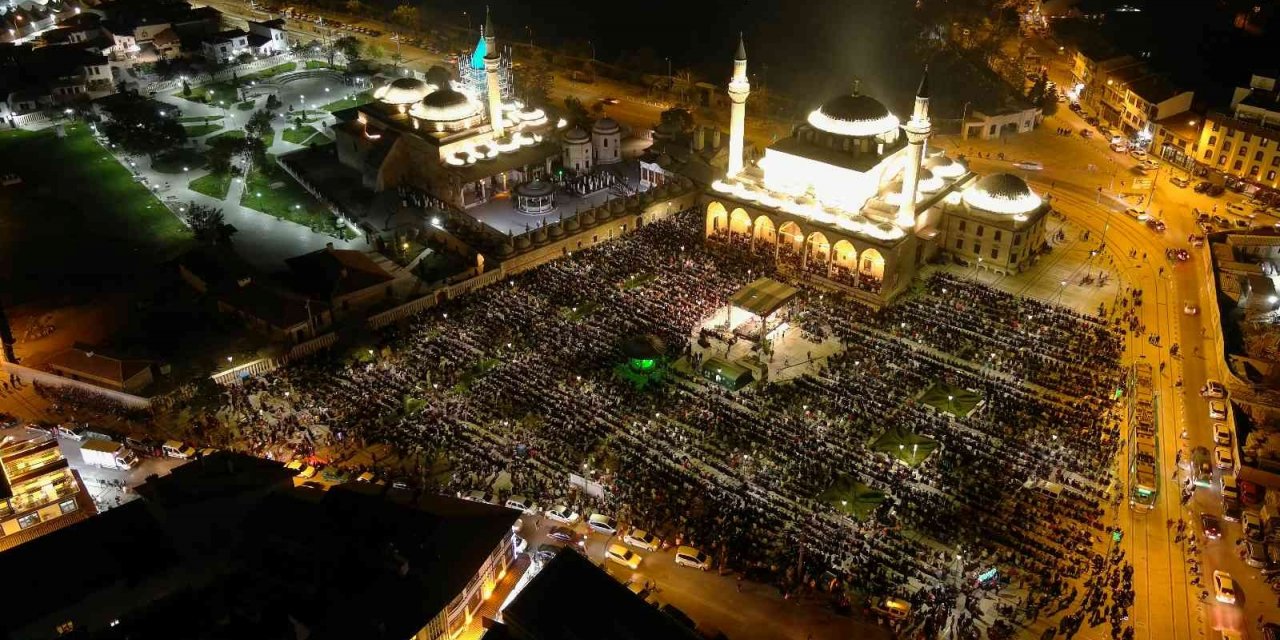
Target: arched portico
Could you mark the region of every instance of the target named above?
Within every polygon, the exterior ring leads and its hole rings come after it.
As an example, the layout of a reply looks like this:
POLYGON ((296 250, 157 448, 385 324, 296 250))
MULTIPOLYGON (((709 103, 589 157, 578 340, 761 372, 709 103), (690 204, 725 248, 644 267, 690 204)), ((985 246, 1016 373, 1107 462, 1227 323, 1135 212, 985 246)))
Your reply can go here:
POLYGON ((811 267, 815 272, 820 271, 825 274, 829 265, 831 253, 831 245, 826 235, 821 232, 812 232, 806 240, 806 244, 805 267, 811 267))
POLYGON ((721 233, 727 232, 728 228, 728 213, 724 205, 717 201, 714 201, 708 204, 706 212, 706 236, 709 237, 721 233))
POLYGON ((885 267, 885 260, 883 256, 877 249, 869 248, 863 252, 860 258, 859 280, 861 285, 877 293, 883 282, 885 267))
POLYGON ((767 215, 761 214, 754 220, 754 230, 753 237, 756 244, 774 244, 777 240, 777 229, 772 219, 767 215))
POLYGON ((805 236, 804 232, 799 225, 792 221, 786 221, 778 228, 778 246, 780 250, 785 250, 794 255, 800 255, 803 247, 803 243, 805 236))
POLYGON ((742 208, 735 208, 729 216, 729 228, 730 232, 736 235, 740 234, 745 237, 750 236, 752 229, 752 221, 750 215, 742 208))

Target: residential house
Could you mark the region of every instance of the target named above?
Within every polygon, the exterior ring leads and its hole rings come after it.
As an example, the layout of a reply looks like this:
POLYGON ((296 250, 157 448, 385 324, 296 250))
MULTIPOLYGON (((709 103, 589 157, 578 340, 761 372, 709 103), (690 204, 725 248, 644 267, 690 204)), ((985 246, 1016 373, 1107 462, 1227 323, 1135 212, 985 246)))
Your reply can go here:
POLYGON ((255 55, 266 56, 286 53, 289 47, 286 34, 284 19, 275 19, 261 22, 249 21, 248 42, 249 47, 255 55))
POLYGON ((114 93, 115 87, 109 61, 93 43, 79 43, 32 48, 30 44, 0 44, 0 121, 11 127, 19 126, 20 116, 79 102, 83 102, 114 93))
POLYGON ((241 29, 231 29, 218 32, 205 37, 201 44, 203 55, 207 61, 226 63, 234 61, 242 53, 252 53, 249 49, 249 40, 248 33, 241 29))
POLYGON ((151 362, 146 360, 131 359, 116 355, 105 349, 77 343, 70 348, 56 354, 46 363, 49 368, 60 375, 106 388, 133 394, 139 394, 154 381, 151 362))

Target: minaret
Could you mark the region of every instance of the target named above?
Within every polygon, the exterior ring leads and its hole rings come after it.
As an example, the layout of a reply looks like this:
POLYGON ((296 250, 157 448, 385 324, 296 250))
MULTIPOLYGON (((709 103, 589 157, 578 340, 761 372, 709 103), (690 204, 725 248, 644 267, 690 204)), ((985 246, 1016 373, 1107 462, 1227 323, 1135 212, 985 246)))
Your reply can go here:
POLYGON ((734 177, 743 170, 744 162, 745 104, 750 92, 750 87, 746 72, 747 61, 744 42, 741 33, 733 65, 733 75, 728 85, 728 95, 731 101, 731 117, 730 122, 728 163, 726 177, 734 177))
POLYGON ((905 166, 903 172, 903 184, 902 197, 895 223, 904 230, 914 228, 916 215, 916 196, 925 147, 931 132, 931 124, 928 115, 929 93, 927 65, 916 93, 912 116, 903 128, 908 141, 905 166))
POLYGON ((489 10, 486 5, 486 16, 483 30, 486 48, 486 54, 484 58, 484 64, 486 76, 488 111, 491 125, 496 137, 502 137, 505 133, 502 120, 501 105, 501 95, 499 81, 499 68, 501 60, 501 56, 496 43, 495 33, 489 10))

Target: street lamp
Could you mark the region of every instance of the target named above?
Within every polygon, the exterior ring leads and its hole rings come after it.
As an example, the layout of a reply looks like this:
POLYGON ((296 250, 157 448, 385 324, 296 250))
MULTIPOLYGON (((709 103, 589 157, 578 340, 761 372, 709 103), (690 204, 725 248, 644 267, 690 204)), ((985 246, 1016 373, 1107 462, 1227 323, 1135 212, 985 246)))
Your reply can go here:
POLYGON ((467 28, 468 32, 471 31, 472 27, 471 19, 468 11, 462 11, 463 14, 467 21, 467 28))
POLYGON ((591 50, 591 60, 593 63, 596 57, 596 52, 593 41, 588 40, 588 44, 591 50))

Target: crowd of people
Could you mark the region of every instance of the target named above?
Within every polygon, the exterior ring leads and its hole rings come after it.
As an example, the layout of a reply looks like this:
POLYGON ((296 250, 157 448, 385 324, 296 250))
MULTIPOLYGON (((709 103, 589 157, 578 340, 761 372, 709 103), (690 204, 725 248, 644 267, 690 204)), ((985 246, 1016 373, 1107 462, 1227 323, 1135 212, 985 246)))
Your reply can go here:
MULTIPOLYGON (((1064 611, 1088 584, 1109 584, 1122 565, 1104 549, 1103 507, 1119 490, 1108 470, 1121 438, 1111 394, 1120 382, 1118 333, 1100 320, 941 273, 927 279, 923 292, 878 312, 830 294, 805 296, 791 322, 812 335, 839 337, 843 351, 824 359, 809 376, 734 392, 693 376, 641 388, 616 375, 624 339, 652 335, 668 346, 667 367, 686 354, 701 322, 751 279, 773 273, 773 256, 757 256, 736 246, 702 243, 702 216, 691 210, 450 302, 386 333, 358 358, 316 358, 230 386, 216 420, 244 448, 275 456, 324 452, 331 462, 426 490, 452 493, 476 489, 528 496, 544 507, 568 503, 580 513, 603 511, 674 543, 695 545, 711 554, 720 569, 777 585, 788 596, 822 592, 840 607, 847 588, 867 595, 904 597, 915 607, 902 632, 932 637, 949 624, 969 636, 980 626, 1030 621, 1049 611, 1064 611), (893 426, 939 442, 937 452, 911 464, 868 445, 893 426), (823 496, 846 479, 885 493, 885 502, 857 518, 823 496), (919 398, 938 381, 979 394, 982 404, 970 414, 954 415, 919 398), (1019 594, 1017 606, 993 604, 1002 586, 1019 594), (571 475, 599 486, 603 492, 585 492, 571 475)), ((1118 639, 1128 632, 1124 591, 1091 590, 1084 600, 1118 639)))

